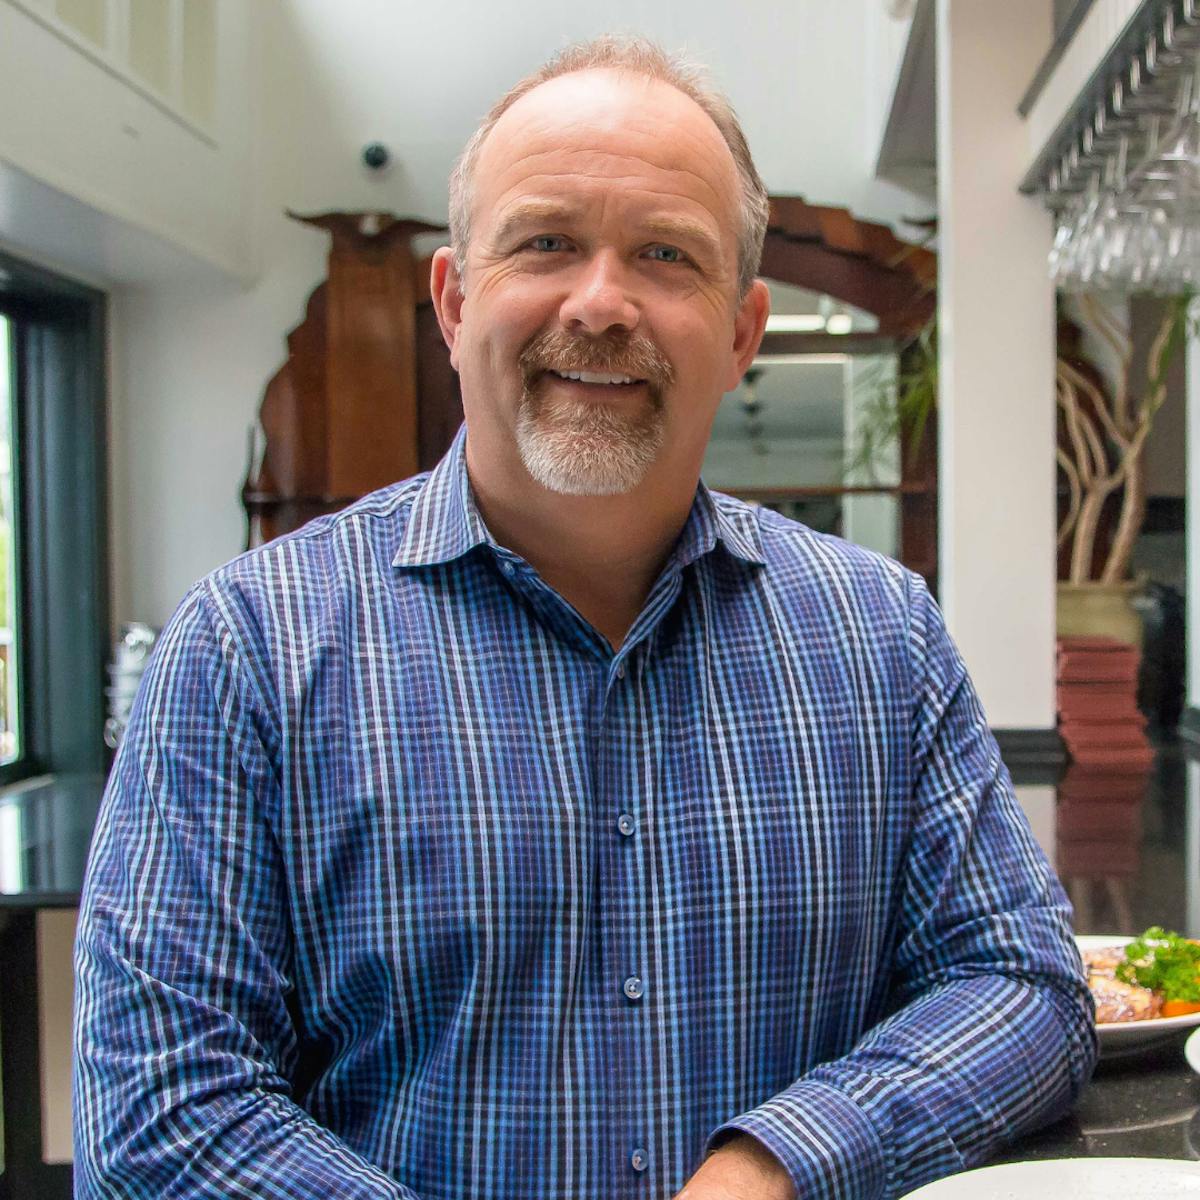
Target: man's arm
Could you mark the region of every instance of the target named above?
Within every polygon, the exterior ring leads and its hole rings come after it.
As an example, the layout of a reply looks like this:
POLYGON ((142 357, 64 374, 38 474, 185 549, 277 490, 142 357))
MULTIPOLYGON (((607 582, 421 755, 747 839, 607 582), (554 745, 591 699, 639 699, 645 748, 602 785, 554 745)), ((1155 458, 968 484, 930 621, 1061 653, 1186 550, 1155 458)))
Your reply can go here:
MULTIPOLYGON (((1067 1111, 1089 1076, 1097 1054, 1092 1010, 1071 935, 1069 905, 1023 818, 972 686, 935 606, 920 582, 910 580, 914 784, 912 826, 894 958, 896 1010, 842 1059, 820 1065, 783 1092, 716 1130, 708 1145, 745 1153, 737 1134, 750 1134, 776 1158, 802 1200, 882 1200, 986 1159, 1002 1143, 1067 1111)), ((689 1200, 757 1200, 761 1186, 747 1169, 744 1191, 737 1190, 734 1154, 714 1168, 719 1148, 684 1191, 689 1200)))
POLYGON ((280 1200, 415 1200, 413 1193, 355 1153, 292 1101, 290 1080, 297 1058, 296 1035, 285 1003, 293 986, 287 888, 266 810, 277 797, 277 783, 264 742, 271 725, 227 631, 199 586, 186 598, 162 637, 146 676, 100 810, 84 890, 76 944, 75 1081, 75 1196, 81 1199, 276 1197, 280 1200))

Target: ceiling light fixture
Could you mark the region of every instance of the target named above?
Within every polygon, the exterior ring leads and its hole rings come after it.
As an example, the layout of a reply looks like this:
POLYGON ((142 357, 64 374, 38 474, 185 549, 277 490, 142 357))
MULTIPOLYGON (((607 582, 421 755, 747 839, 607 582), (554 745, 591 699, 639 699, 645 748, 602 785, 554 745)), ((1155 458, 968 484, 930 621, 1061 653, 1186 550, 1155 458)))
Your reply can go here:
POLYGON ((766 327, 766 333, 810 333, 823 331, 826 326, 825 319, 819 314, 803 314, 773 313, 768 316, 766 327))
POLYGON ((752 365, 758 367, 786 365, 832 366, 837 365, 843 365, 850 360, 850 356, 846 354, 768 354, 756 355, 752 365))

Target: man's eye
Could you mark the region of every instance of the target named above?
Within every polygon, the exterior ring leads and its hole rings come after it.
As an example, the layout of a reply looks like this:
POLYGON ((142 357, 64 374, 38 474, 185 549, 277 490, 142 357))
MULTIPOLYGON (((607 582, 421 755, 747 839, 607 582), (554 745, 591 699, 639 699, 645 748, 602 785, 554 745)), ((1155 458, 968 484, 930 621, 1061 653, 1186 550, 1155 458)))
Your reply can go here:
POLYGON ((658 261, 669 263, 683 262, 684 258, 682 253, 678 248, 668 245, 659 245, 651 248, 649 252, 650 257, 658 261))
POLYGON ((528 243, 529 247, 540 252, 555 252, 566 248, 566 239, 556 235, 542 235, 533 239, 528 243))

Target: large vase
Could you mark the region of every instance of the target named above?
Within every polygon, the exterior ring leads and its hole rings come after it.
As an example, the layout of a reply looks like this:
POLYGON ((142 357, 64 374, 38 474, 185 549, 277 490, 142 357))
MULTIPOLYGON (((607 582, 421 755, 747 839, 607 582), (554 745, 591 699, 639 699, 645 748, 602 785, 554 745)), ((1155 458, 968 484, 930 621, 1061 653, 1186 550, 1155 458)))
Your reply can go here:
POLYGON ((1059 636, 1108 636, 1142 649, 1142 618, 1133 602, 1143 586, 1140 579, 1113 584, 1089 582, 1079 584, 1060 581, 1057 585, 1056 631, 1059 636))

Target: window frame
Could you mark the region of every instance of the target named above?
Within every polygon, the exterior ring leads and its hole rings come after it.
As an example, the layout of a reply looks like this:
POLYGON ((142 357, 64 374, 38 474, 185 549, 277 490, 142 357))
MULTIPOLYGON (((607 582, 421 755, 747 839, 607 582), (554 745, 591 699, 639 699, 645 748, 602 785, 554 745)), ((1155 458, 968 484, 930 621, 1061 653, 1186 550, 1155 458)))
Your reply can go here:
POLYGON ((12 323, 12 382, 14 417, 14 495, 19 644, 18 681, 22 754, 12 763, 0 765, 0 786, 45 773, 104 772, 109 760, 103 740, 105 667, 109 649, 107 362, 107 299, 102 292, 0 251, 0 310, 12 323))

